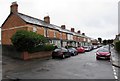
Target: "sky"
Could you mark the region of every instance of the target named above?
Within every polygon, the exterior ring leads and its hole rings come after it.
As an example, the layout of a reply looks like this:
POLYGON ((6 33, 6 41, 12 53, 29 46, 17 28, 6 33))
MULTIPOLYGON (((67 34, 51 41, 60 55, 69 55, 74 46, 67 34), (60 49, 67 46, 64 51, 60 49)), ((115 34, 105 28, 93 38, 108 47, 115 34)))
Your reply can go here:
MULTIPOLYGON (((69 30, 74 27, 76 32, 80 29, 81 33, 85 33, 85 35, 90 37, 96 39, 99 37, 103 39, 114 39, 116 34, 118 34, 118 4, 119 0, 0 0, 0 11, 1 9, 0 18, 0 26, 1 26, 10 13, 10 6, 12 2, 16 1, 18 4, 18 11, 27 15, 43 20, 44 16, 45 16, 49 15, 51 24, 54 24, 58 26, 65 25, 66 25, 66 29, 70 29, 69 30)), ((0 34, 0 40, 1 38, 1 32, 0 34)))

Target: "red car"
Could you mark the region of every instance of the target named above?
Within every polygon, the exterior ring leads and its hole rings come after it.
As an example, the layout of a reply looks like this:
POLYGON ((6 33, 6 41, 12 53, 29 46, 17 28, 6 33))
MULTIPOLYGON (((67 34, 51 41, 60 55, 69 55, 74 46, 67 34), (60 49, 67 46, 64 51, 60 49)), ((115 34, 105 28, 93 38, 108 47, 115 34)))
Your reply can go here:
POLYGON ((110 60, 111 52, 110 53, 108 49, 100 48, 102 49, 98 49, 98 51, 96 53, 96 58, 97 60, 102 59, 106 59, 110 60))
POLYGON ((78 47, 77 49, 78 53, 84 53, 85 51, 86 50, 82 47, 78 47))

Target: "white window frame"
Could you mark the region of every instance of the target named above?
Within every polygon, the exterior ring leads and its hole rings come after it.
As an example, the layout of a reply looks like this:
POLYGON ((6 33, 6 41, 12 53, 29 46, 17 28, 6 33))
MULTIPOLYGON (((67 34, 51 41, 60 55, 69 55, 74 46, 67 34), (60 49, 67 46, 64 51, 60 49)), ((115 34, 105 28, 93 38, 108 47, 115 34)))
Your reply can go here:
POLYGON ((37 27, 35 25, 33 28, 33 32, 37 32, 37 27))
POLYGON ((56 37, 57 32, 54 30, 54 37, 56 37))
POLYGON ((44 35, 45 37, 49 37, 49 35, 48 28, 44 28, 44 35))

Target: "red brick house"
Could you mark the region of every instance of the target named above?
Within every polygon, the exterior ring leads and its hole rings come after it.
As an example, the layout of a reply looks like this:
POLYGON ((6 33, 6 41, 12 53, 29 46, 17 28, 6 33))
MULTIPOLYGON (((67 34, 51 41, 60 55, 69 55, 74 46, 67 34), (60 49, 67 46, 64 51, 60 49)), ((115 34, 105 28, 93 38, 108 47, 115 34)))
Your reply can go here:
POLYGON ((81 35, 80 31, 77 32, 77 34, 74 30, 74 28, 71 28, 71 31, 66 29, 65 26, 66 25, 58 26, 54 25, 50 23, 50 17, 48 16, 44 17, 44 20, 39 19, 23 14, 18 12, 18 4, 15 2, 14 1, 10 7, 10 13, 6 20, 5 21, 2 25, 2 45, 11 45, 11 41, 10 39, 13 34, 18 30, 23 30, 32 31, 37 33, 43 35, 49 39, 50 43, 57 45, 60 47, 62 46, 66 46, 68 44, 75 46, 77 46, 85 40, 82 39, 88 39, 88 37, 84 35, 81 35))

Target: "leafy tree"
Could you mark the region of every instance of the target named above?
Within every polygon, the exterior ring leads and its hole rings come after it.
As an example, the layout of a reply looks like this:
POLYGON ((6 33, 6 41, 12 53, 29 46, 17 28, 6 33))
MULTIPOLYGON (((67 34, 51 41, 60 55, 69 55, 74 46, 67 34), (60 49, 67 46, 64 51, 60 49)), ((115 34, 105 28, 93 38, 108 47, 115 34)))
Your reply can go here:
POLYGON ((111 40, 107 40, 108 45, 109 44, 112 44, 114 40, 112 38, 111 40))
POLYGON ((119 53, 120 51, 120 41, 119 41, 115 43, 115 48, 119 53))
POLYGON ((102 38, 98 38, 98 40, 101 44, 102 41, 102 38))
POLYGON ((17 31, 12 37, 11 40, 13 44, 17 49, 18 50, 22 51, 26 51, 39 45, 44 45, 47 41, 47 39, 43 36, 35 33, 35 32, 23 30, 21 30, 17 31))
POLYGON ((106 45, 107 44, 107 40, 103 40, 103 44, 106 45))

